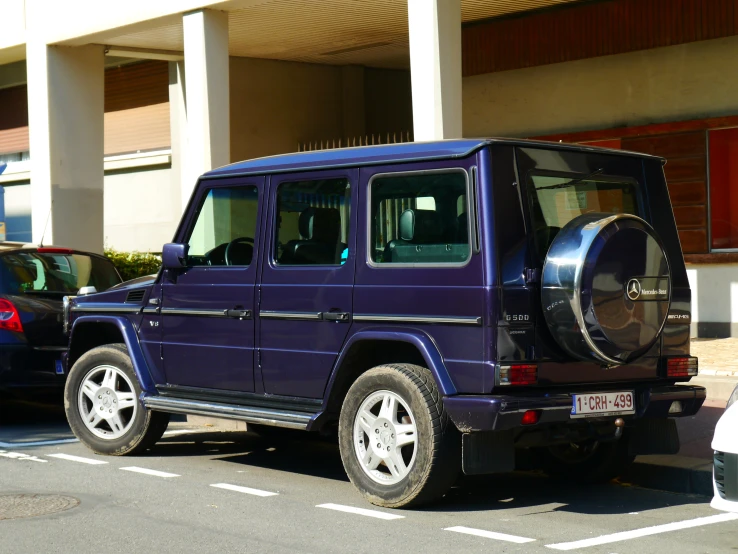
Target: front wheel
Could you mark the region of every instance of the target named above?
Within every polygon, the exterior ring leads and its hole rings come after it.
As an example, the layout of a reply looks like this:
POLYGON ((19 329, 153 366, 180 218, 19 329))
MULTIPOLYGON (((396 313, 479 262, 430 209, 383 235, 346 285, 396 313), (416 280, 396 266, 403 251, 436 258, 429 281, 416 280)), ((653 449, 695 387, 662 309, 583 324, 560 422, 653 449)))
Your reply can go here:
POLYGON ((152 446, 163 434, 169 422, 169 414, 147 410, 139 401, 141 390, 125 345, 121 344, 99 346, 87 352, 78 359, 69 373, 64 392, 64 405, 69 424, 76 437, 89 448, 98 454, 117 455, 135 454, 152 446))
POLYGON ((344 467, 350 479, 363 496, 376 505, 395 508, 421 505, 439 498, 450 488, 459 474, 461 459, 460 435, 448 417, 431 373, 428 369, 408 364, 394 364, 375 367, 361 375, 351 387, 342 406, 339 424, 339 445, 344 467))

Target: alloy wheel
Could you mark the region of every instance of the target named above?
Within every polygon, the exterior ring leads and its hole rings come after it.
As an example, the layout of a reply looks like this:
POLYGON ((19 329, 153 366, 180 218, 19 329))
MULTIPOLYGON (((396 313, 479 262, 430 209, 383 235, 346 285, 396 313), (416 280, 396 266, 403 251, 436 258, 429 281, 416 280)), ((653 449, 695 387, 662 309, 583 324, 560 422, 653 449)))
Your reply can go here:
POLYGON ((84 378, 78 392, 78 404, 79 414, 84 424, 88 430, 98 437, 108 440, 114 440, 120 438, 131 428, 138 409, 138 404, 133 384, 129 378, 122 370, 110 365, 99 365, 90 370, 84 378))
POLYGON ((380 390, 369 395, 362 403, 354 419, 353 434, 354 450, 363 471, 375 482, 385 485, 394 485, 407 476, 415 460, 417 448, 417 430, 416 421, 407 401, 395 393, 387 390, 380 390))

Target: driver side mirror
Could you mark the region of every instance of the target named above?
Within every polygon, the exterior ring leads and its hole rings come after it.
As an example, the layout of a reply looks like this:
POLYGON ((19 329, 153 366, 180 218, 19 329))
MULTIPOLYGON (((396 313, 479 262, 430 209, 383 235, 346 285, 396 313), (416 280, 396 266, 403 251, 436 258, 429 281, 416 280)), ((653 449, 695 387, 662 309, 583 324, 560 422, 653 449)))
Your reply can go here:
POLYGON ((164 269, 181 269, 187 267, 187 256, 189 245, 177 243, 168 243, 163 246, 162 255, 162 265, 164 269))

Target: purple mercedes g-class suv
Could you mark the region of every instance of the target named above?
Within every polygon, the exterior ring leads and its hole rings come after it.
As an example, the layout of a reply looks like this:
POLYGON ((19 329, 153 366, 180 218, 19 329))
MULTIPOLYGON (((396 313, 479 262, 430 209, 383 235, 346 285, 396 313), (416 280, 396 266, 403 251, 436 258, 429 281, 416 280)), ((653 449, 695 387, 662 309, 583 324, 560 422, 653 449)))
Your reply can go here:
POLYGON ((660 157, 574 145, 492 139, 415 143, 290 154, 238 163, 208 172, 200 178, 173 241, 163 247, 163 267, 159 274, 100 294, 67 299, 65 315, 70 334, 65 406, 75 435, 95 452, 114 455, 135 454, 153 445, 162 435, 171 413, 197 414, 310 431, 336 429, 345 471, 358 490, 372 503, 390 507, 416 506, 442 496, 460 474, 511 472, 526 451, 550 474, 589 482, 616 477, 638 454, 674 454, 680 446, 674 418, 694 415, 705 399, 705 388, 685 384, 697 371, 697 359, 690 356, 690 290, 660 157))

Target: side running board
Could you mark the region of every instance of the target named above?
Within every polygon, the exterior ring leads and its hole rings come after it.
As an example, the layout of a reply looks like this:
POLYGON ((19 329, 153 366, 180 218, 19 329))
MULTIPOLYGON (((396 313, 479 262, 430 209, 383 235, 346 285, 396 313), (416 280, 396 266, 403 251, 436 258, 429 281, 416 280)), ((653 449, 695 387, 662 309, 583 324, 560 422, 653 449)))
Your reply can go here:
POLYGON ((241 420, 250 423, 295 429, 305 430, 315 414, 303 412, 237 405, 158 396, 151 396, 143 398, 144 405, 149 409, 166 412, 208 416, 221 418, 241 420))

